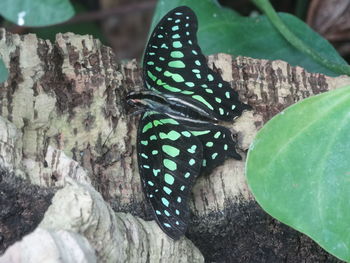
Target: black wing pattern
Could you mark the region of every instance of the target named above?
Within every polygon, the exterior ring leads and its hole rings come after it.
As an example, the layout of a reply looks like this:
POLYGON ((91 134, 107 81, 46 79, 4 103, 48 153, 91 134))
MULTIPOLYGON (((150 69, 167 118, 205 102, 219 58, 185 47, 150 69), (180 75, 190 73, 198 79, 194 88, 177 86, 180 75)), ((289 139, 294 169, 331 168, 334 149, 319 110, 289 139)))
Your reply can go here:
POLYGON ((146 48, 143 67, 146 87, 164 94, 173 95, 177 97, 182 97, 187 101, 203 109, 213 118, 224 121, 232 121, 235 117, 240 115, 247 106, 239 101, 238 95, 231 87, 229 83, 224 81, 220 75, 216 73, 208 67, 207 62, 197 43, 197 20, 196 16, 192 10, 185 6, 181 6, 172 10, 166 15, 162 19, 155 28, 151 36, 146 48))
POLYGON ((216 167, 223 163, 227 158, 234 158, 237 160, 242 160, 241 156, 236 152, 236 142, 234 137, 230 130, 225 127, 211 123, 194 121, 193 122, 185 121, 187 122, 181 121, 180 123, 189 131, 201 141, 203 150, 203 158, 201 172, 208 174, 216 167))
POLYGON ((152 111, 148 111, 143 114, 140 120, 138 131, 138 161, 143 190, 153 209, 154 214, 160 227, 173 239, 177 239, 185 233, 189 218, 189 212, 188 201, 195 179, 199 174, 202 162, 202 147, 201 142, 177 121, 162 114, 152 111))

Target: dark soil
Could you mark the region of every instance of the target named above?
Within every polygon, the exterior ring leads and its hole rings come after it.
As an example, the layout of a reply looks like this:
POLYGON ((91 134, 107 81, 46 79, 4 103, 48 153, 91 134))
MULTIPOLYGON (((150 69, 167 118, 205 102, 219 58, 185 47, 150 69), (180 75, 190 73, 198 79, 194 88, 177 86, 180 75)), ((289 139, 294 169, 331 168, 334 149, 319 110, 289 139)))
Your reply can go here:
POLYGON ((232 200, 223 213, 212 213, 204 217, 193 217, 187 235, 201 251, 207 262, 248 263, 317 263, 321 262, 334 263, 339 263, 344 262, 329 254, 307 236, 277 221, 263 211, 255 201, 233 205, 232 200))
POLYGON ((4 253, 7 248, 14 243, 19 240, 25 235, 33 231, 43 218, 45 212, 50 204, 55 191, 54 189, 43 188, 33 185, 22 179, 16 177, 4 170, 0 169, 0 255, 4 253))

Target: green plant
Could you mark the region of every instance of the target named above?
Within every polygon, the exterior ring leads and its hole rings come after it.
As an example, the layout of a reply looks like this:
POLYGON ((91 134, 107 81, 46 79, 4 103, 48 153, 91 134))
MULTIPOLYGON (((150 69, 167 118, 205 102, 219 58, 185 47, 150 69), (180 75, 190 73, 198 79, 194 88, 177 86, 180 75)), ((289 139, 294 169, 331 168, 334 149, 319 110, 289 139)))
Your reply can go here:
MULTIPOLYGON (((203 51, 206 55, 215 54, 221 52, 236 56, 241 55, 259 59, 278 60, 283 60, 294 66, 300 66, 311 72, 317 72, 332 76, 343 74, 326 63, 321 63, 307 53, 306 49, 309 47, 320 56, 326 60, 337 64, 341 67, 350 68, 347 64, 330 44, 316 32, 298 18, 292 15, 284 13, 279 13, 278 16, 295 36, 304 41, 304 46, 298 49, 277 30, 268 17, 264 15, 260 15, 253 17, 244 17, 229 9, 221 7, 216 1, 210 0, 193 1, 189 0, 160 0, 158 3, 152 25, 169 10, 177 6, 184 5, 188 6, 194 10, 198 17, 199 22, 198 37, 198 41, 203 51)), ((270 16, 273 11, 261 4, 262 8, 268 11, 270 16)), ((254 1, 257 2, 267 2, 265 1, 254 1)))
MULTIPOLYGON (((45 0, 47 1, 39 0, 2 0, 0 3, 0 15, 9 21, 10 21, 21 26, 33 26, 31 27, 45 26, 59 23, 67 20, 74 15, 74 10, 69 1, 70 0, 45 0)), ((2 60, 0 60, 0 83, 6 80, 8 76, 8 71, 5 66, 2 60)))
POLYGON ((249 185, 256 199, 263 209, 282 222, 308 235, 329 252, 344 260, 350 261, 350 237, 349 233, 350 211, 349 195, 350 189, 350 138, 349 134, 350 126, 350 85, 315 96, 306 99, 288 108, 269 121, 259 132, 249 150, 246 166, 246 172, 249 185))

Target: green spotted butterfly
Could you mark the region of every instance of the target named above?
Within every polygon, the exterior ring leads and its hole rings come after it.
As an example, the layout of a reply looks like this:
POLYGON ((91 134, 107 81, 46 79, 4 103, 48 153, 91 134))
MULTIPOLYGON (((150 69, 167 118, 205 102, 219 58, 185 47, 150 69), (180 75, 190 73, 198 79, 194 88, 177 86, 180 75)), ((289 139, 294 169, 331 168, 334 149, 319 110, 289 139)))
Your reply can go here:
POLYGON ((155 28, 146 47, 143 65, 144 84, 147 89, 137 93, 133 92, 128 95, 127 100, 130 105, 141 107, 144 111, 139 122, 137 145, 139 171, 141 176, 143 190, 153 210, 155 218, 161 228, 167 235, 176 240, 185 233, 189 219, 189 211, 188 200, 196 177, 202 172, 208 172, 230 157, 240 160, 241 156, 236 152, 234 140, 230 131, 226 128, 215 123, 219 121, 231 121, 242 113, 247 106, 239 101, 238 94, 233 91, 229 84, 207 66, 207 62, 197 43, 197 18, 193 11, 185 5, 174 9, 164 16, 155 28))

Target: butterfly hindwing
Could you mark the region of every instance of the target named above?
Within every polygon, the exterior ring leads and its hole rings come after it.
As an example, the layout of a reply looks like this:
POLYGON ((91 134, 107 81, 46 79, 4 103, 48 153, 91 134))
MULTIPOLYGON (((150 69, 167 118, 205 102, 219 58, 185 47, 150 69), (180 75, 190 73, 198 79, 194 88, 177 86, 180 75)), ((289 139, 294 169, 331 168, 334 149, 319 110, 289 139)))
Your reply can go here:
POLYGON ((195 180, 200 171, 202 162, 202 146, 200 141, 188 131, 177 121, 163 114, 156 112, 148 111, 143 114, 140 120, 138 131, 138 161, 142 184, 144 192, 153 209, 155 216, 160 227, 172 238, 176 239, 183 235, 187 227, 189 216, 188 199, 195 180))
POLYGON ((147 45, 144 57, 144 75, 146 87, 149 89, 155 90, 169 97, 173 96, 180 97, 192 104, 202 108, 213 118, 225 121, 231 121, 235 117, 240 115, 246 105, 240 102, 238 98, 238 94, 231 88, 230 84, 223 80, 220 75, 209 68, 206 60, 197 42, 197 18, 193 11, 186 6, 182 6, 174 9, 164 16, 155 28, 147 45))
POLYGON ((234 158, 237 160, 241 160, 241 156, 236 152, 236 142, 230 130, 223 126, 215 124, 205 122, 193 121, 182 121, 181 124, 189 131, 200 140, 202 145, 203 151, 202 172, 209 173, 216 167, 223 163, 227 158, 234 158))

